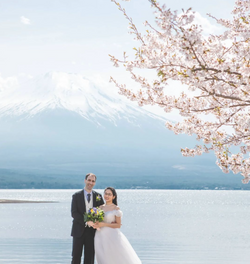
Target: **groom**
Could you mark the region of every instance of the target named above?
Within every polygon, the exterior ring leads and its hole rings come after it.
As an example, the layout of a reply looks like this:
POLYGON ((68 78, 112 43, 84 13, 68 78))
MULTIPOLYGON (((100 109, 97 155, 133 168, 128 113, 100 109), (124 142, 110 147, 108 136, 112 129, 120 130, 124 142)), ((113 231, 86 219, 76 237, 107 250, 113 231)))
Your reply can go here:
POLYGON ((104 202, 102 196, 98 193, 92 190, 95 185, 96 181, 96 176, 92 173, 88 173, 85 178, 85 186, 83 190, 75 193, 72 197, 71 214, 73 218, 73 222, 71 236, 73 236, 73 241, 72 260, 71 264, 80 264, 82 255, 83 247, 84 245, 84 264, 94 264, 94 236, 96 230, 91 227, 85 226, 84 217, 84 213, 88 211, 91 208, 101 206, 104 202))

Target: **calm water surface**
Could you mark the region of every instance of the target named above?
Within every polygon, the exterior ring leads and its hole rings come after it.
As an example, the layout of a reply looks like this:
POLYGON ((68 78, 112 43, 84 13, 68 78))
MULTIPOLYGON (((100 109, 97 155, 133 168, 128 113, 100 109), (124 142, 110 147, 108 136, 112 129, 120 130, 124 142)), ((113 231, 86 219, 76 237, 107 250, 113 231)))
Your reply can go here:
MULTIPOLYGON (((196 191, 174 190, 118 190, 118 202, 124 214, 122 232, 126 235, 144 264, 157 264, 161 263, 182 264, 250 264, 250 230, 249 226, 250 212, 250 191, 196 191)), ((27 264, 36 263, 42 264, 48 263, 69 264, 71 259, 71 239, 70 235, 72 219, 70 215, 71 197, 76 190, 0 190, 0 199, 15 199, 45 201, 56 201, 57 203, 23 204, 0 204, 0 264, 7 264, 23 263, 27 264)))

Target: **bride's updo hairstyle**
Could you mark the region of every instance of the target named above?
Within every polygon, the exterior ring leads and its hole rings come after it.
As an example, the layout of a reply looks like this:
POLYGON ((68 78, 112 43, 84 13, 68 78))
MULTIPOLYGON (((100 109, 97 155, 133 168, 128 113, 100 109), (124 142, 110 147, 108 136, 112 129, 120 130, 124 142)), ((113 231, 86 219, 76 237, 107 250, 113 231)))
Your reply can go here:
POLYGON ((110 190, 112 193, 114 197, 115 195, 115 197, 112 202, 116 205, 118 205, 117 200, 117 195, 116 190, 112 187, 107 187, 104 191, 105 193, 106 190, 110 190))

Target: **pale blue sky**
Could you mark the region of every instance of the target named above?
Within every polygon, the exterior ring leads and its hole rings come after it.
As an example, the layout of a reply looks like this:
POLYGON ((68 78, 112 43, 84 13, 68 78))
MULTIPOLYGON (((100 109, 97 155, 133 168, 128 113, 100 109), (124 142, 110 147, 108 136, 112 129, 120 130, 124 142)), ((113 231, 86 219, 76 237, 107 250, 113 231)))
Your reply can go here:
MULTIPOLYGON (((0 0, 0 34, 1 38, 0 45, 0 74, 4 77, 14 76, 23 73, 35 76, 51 71, 59 71, 75 73, 81 73, 87 76, 95 73, 104 76, 108 76, 118 70, 113 68, 108 56, 109 53, 116 55, 122 55, 123 51, 128 50, 137 45, 132 36, 128 34, 128 24, 122 14, 110 0, 32 0, 0 0)), ((160 1, 173 10, 191 7, 205 17, 206 13, 211 13, 218 17, 228 18, 232 9, 234 4, 234 0, 188 0, 176 0, 172 1, 166 0, 160 1)), ((119 1, 127 10, 127 12, 142 29, 142 22, 147 19, 152 19, 152 10, 147 0, 131 0, 130 2, 119 1)))

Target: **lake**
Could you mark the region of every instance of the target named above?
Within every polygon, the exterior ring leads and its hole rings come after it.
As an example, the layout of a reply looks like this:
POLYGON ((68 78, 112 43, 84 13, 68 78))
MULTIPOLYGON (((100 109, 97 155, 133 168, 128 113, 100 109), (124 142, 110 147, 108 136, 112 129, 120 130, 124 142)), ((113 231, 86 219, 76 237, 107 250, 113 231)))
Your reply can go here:
MULTIPOLYGON (((157 264, 161 263, 182 264, 250 264, 250 230, 249 226, 250 212, 250 191, 197 190, 118 190, 118 203, 123 213, 122 226, 121 230, 127 237, 141 259, 143 264, 157 264)), ((72 240, 70 236, 72 219, 70 214, 71 200, 72 194, 78 190, 0 190, 0 199, 12 199, 46 201, 56 201, 56 203, 38 203, 0 204, 0 264, 7 264, 23 263, 27 264, 36 263, 43 264, 48 263, 69 264, 71 260, 71 248, 72 240)))

